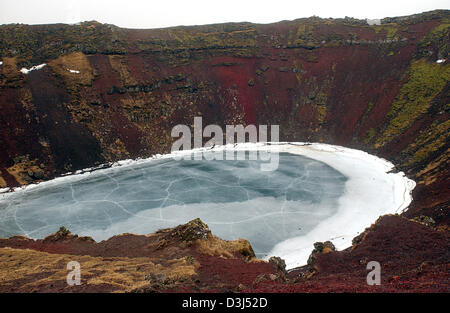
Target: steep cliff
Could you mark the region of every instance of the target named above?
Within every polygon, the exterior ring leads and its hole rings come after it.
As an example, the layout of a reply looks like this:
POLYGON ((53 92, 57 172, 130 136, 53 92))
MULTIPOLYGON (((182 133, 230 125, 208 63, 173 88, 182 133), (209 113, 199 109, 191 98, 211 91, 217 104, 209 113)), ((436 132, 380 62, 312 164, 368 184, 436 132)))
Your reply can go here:
POLYGON ((450 69, 448 59, 450 12, 440 10, 407 17, 383 19, 381 25, 369 25, 363 20, 308 18, 265 25, 241 23, 145 30, 125 29, 95 22, 85 22, 78 25, 53 24, 32 26, 19 24, 0 26, 0 170, 0 187, 16 186, 53 178, 63 173, 122 159, 148 156, 169 151, 172 141, 170 134, 172 127, 179 123, 192 125, 194 116, 203 116, 205 124, 280 124, 280 140, 315 141, 354 147, 389 159, 419 183, 414 195, 415 201, 407 214, 411 217, 423 214, 433 216, 439 224, 448 224, 449 180, 449 107, 450 69), (48 65, 32 71, 19 71, 44 63, 48 65))

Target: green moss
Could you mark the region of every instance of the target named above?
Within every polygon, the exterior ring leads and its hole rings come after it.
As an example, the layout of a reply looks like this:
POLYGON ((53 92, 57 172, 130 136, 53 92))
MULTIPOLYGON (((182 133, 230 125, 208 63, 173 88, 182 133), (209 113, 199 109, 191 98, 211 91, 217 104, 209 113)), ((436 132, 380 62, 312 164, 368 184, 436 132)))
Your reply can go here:
POLYGON ((397 33, 398 29, 395 27, 388 27, 386 33, 386 38, 389 39, 396 39, 397 37, 397 33))
POLYGON ((325 105, 327 101, 327 94, 321 90, 321 91, 318 92, 314 100, 314 102, 318 105, 325 105))
POLYGON ((300 46, 311 48, 318 46, 319 42, 318 38, 314 37, 316 36, 314 32, 314 25, 302 24, 298 26, 297 31, 294 38, 291 37, 292 33, 291 32, 289 37, 290 41, 289 45, 300 46))
POLYGON ((441 24, 440 24, 434 28, 433 29, 431 32, 431 34, 436 34, 440 33, 444 31, 448 31, 448 28, 450 28, 450 19, 448 18, 446 18, 442 20, 441 24))
POLYGON ((318 105, 317 108, 318 116, 318 120, 319 124, 322 124, 325 120, 327 112, 327 107, 324 105, 318 105))
POLYGON ((122 54, 126 51, 127 44, 124 38, 124 31, 114 26, 92 22, 85 22, 78 25, 55 24, 45 25, 33 25, 11 24, 0 27, 0 55, 5 56, 19 56, 18 65, 27 67, 53 59, 63 54, 74 52, 94 53, 99 52, 107 54, 122 54))
POLYGON ((432 52, 432 58, 441 57, 447 58, 445 57, 448 55, 449 47, 449 43, 448 39, 450 32, 450 19, 446 18, 439 25, 434 28, 419 42, 416 54, 419 57, 430 57, 430 52, 432 52))
POLYGON ((302 24, 301 26, 300 24, 297 30, 297 37, 301 37, 302 36, 310 33, 309 28, 309 26, 305 24, 302 24))
POLYGON ((417 216, 412 219, 414 221, 429 227, 434 227, 436 223, 433 218, 428 216, 422 215, 418 216, 417 216))
MULTIPOLYGON (((359 125, 363 126, 368 117, 374 106, 374 104, 371 100, 368 104, 366 109, 361 119, 361 123, 360 121, 359 125)), ((362 140, 362 141, 367 144, 372 141, 376 133, 375 128, 374 130, 373 128, 366 132, 364 139, 363 137, 362 140)))
POLYGON ((424 59, 412 62, 409 73, 409 79, 402 87, 392 105, 390 112, 386 115, 389 122, 382 136, 378 138, 377 145, 382 146, 400 134, 413 124, 415 120, 419 118, 422 114, 426 113, 433 98, 442 91, 445 85, 450 79, 450 66, 428 62, 424 59))
POLYGON ((430 143, 416 152, 411 160, 406 164, 409 165, 418 164, 423 161, 427 159, 430 155, 431 154, 446 144, 444 140, 440 140, 449 137, 444 135, 440 137, 438 141, 430 143))
POLYGON ((374 106, 374 104, 371 100, 368 104, 366 109, 363 115, 362 119, 361 124, 364 123, 367 118, 369 114, 372 110, 374 106))
POLYGON ((256 46, 255 33, 254 29, 245 29, 240 31, 228 32, 224 32, 219 30, 212 32, 196 32, 191 29, 183 28, 175 28, 167 30, 171 40, 171 46, 181 49, 196 49, 203 48, 226 47, 252 47, 256 46))
POLYGON ((398 34, 397 36, 398 30, 399 30, 397 25, 395 24, 389 24, 385 25, 381 25, 373 26, 373 28, 377 34, 384 32, 386 35, 386 39, 390 39, 390 40, 394 39, 398 39, 398 34))
POLYGON ((412 153, 414 154, 405 165, 408 166, 420 163, 428 159, 429 156, 443 147, 447 144, 450 138, 450 119, 442 123, 435 122, 415 140, 414 144, 410 145, 405 151, 407 154, 412 153))
MULTIPOLYGON (((36 25, 27 25, 11 24, 0 27, 0 56, 5 57, 19 56, 18 65, 27 67, 56 58, 60 55, 78 51, 88 54, 102 53, 107 54, 125 54, 128 50, 130 41, 127 37, 128 30, 119 28, 111 25, 94 22, 86 22, 79 25, 54 24, 44 26, 36 25)), ((149 35, 146 39, 139 39, 135 41, 137 49, 160 51, 173 55, 172 63, 187 63, 187 59, 181 51, 192 49, 197 50, 212 48, 231 48, 235 49, 252 48, 256 46, 256 30, 252 27, 244 23, 243 24, 229 25, 228 24, 203 26, 199 31, 198 27, 179 27, 166 29, 159 39, 149 35)))

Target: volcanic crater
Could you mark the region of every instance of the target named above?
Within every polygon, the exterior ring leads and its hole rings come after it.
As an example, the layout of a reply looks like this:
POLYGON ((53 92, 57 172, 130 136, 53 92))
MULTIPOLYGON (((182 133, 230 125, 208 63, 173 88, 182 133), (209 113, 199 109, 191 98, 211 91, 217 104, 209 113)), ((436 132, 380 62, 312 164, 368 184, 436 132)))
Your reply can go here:
MULTIPOLYGON (((449 236, 449 107, 450 69, 448 62, 450 15, 446 9, 403 17, 382 19, 380 25, 369 25, 365 20, 307 18, 270 24, 236 23, 148 30, 126 29, 93 21, 77 24, 28 25, 14 24, 0 26, 0 188, 6 189, 39 183, 43 186, 55 178, 84 169, 112 165, 119 160, 145 158, 169 153, 174 139, 169 135, 176 124, 191 125, 195 116, 202 116, 204 124, 229 125, 280 125, 280 140, 287 143, 314 142, 364 151, 395 164, 386 175, 403 173, 417 184, 412 193, 412 201, 404 211, 380 212, 354 240, 349 248, 321 242, 304 249, 309 261, 307 265, 286 272, 284 261, 274 257, 267 261, 258 260, 248 240, 219 240, 201 220, 183 221, 183 225, 161 225, 162 229, 151 235, 122 234, 97 242, 91 238, 75 235, 60 225, 54 225, 53 234, 41 239, 18 236, 0 240, 1 292, 90 291, 203 291, 276 292, 329 291, 448 292, 449 236), (87 270, 83 285, 70 287, 65 283, 66 261, 76 257, 87 270), (367 286, 365 265, 373 259, 383 264, 382 286, 367 286)), ((55 214, 50 205, 41 204, 34 212, 39 225, 39 210, 55 214)), ((6 199, 21 190, 1 194, 6 199)), ((0 214, 7 218, 8 211, 2 205, 0 214)), ((11 225, 11 217, 1 230, 11 225)), ((2 236, 18 235, 7 231, 2 236)))

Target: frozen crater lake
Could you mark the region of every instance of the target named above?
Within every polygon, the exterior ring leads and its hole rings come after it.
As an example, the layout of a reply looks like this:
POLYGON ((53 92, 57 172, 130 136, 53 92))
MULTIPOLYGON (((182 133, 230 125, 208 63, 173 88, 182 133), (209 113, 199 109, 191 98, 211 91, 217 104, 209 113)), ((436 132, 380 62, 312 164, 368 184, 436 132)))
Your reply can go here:
MULTIPOLYGON (((243 151, 246 156, 244 160, 196 160, 174 159, 174 155, 158 156, 151 159, 121 162, 110 168, 58 178, 51 181, 18 189, 0 195, 0 237, 23 235, 33 238, 41 238, 56 231, 63 225, 73 233, 92 237, 98 241, 123 233, 148 234, 162 228, 173 227, 198 217, 208 224, 214 234, 223 239, 233 240, 239 238, 249 239, 258 257, 279 256, 286 259, 288 268, 305 264, 314 242, 330 240, 340 249, 350 246, 351 239, 383 214, 401 212, 411 201, 410 193, 415 184, 401 173, 387 173, 393 166, 388 162, 360 151, 320 144, 304 145, 300 143, 278 144, 246 144, 219 147, 212 150, 200 149, 194 152, 209 157, 220 154, 225 150, 234 152, 243 151), (278 157, 278 167, 273 171, 261 171, 261 164, 268 161, 249 160, 248 154, 254 150, 268 152, 278 157)), ((183 151, 184 155, 194 153, 183 151)))

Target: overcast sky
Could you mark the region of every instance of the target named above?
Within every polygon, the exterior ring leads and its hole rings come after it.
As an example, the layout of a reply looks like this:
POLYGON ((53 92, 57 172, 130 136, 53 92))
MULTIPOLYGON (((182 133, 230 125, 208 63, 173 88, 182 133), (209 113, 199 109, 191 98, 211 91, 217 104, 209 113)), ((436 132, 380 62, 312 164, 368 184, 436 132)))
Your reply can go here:
POLYGON ((337 0, 310 0, 306 1, 294 0, 258 0, 254 1, 234 0, 164 0, 160 1, 148 0, 0 0, 0 24, 13 23, 39 24, 50 23, 75 23, 88 20, 96 20, 100 22, 114 24, 121 27, 138 28, 152 28, 183 25, 195 25, 226 22, 239 22, 246 21, 258 23, 267 23, 288 20, 316 15, 324 18, 331 17, 335 18, 349 16, 357 18, 378 18, 407 15, 437 9, 450 9, 450 0, 378 0, 374 1, 354 0, 341 1, 337 0))

